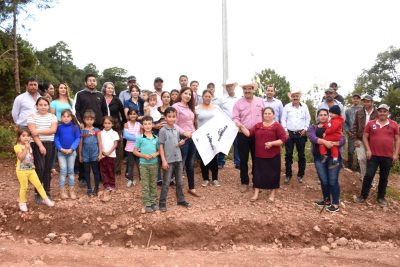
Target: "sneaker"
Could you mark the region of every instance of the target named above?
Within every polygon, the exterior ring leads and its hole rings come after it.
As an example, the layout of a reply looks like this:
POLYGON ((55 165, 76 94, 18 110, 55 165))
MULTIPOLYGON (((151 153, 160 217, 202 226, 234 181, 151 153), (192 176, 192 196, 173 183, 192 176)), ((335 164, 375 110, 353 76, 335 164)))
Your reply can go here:
POLYGON ((329 200, 325 201, 326 200, 322 200, 318 201, 315 201, 314 204, 319 207, 323 207, 326 206, 326 207, 331 205, 331 202, 329 200))
POLYGON ((157 204, 152 204, 151 207, 153 211, 157 211, 159 208, 157 204))
POLYGON ((178 202, 177 205, 188 208, 192 207, 191 206, 191 204, 185 201, 181 201, 183 202, 178 202))
POLYGON ((285 184, 289 184, 291 179, 291 176, 286 176, 284 182, 285 184))
POLYGON ((158 186, 162 186, 163 182, 162 180, 158 181, 157 180, 157 184, 158 186))
POLYGON ((299 183, 303 183, 303 177, 299 176, 298 175, 297 179, 299 183))
POLYGON ((170 186, 175 186, 176 184, 175 179, 174 179, 170 181, 170 186))
POLYGON ((215 187, 220 187, 220 184, 218 180, 214 180, 213 183, 215 187))
POLYGON ((20 211, 24 212, 27 212, 28 211, 27 204, 25 203, 20 203, 18 204, 20 211))
POLYGON ((339 166, 339 162, 336 160, 332 160, 331 164, 328 166, 328 169, 333 169, 339 166))
POLYGON ((242 193, 246 193, 244 192, 248 191, 248 185, 246 184, 241 184, 240 188, 240 192, 242 193))
POLYGON ((92 196, 97 196, 98 194, 98 189, 97 191, 96 189, 92 191, 92 196))
POLYGON ((127 185, 126 185, 128 188, 135 185, 135 181, 133 180, 128 180, 127 185))
POLYGON ((326 163, 326 162, 328 158, 328 156, 326 155, 321 155, 321 162, 322 164, 326 163))
POLYGON ((146 213, 150 213, 154 212, 154 211, 151 206, 147 206, 144 208, 145 212, 146 213))
POLYGON ((93 195, 92 192, 93 194, 92 190, 88 190, 87 192, 87 196, 90 197, 94 196, 93 195))
POLYGON ((47 205, 49 207, 53 207, 54 206, 54 202, 48 198, 47 198, 43 200, 43 204, 47 205))
POLYGON ((331 212, 331 213, 338 212, 340 211, 339 206, 337 207, 333 206, 335 205, 331 205, 326 207, 326 211, 331 212))
POLYGON ((82 188, 86 186, 86 181, 84 180, 80 180, 79 178, 78 183, 80 188, 81 187, 82 188))
POLYGON ((196 197, 200 197, 200 196, 196 191, 195 189, 190 189, 189 188, 188 193, 196 197))
POLYGON ((204 187, 208 186, 209 182, 208 180, 203 180, 202 184, 200 184, 204 187))
POLYGON ((162 212, 166 212, 167 210, 166 205, 164 204, 160 204, 159 206, 159 210, 162 212))
POLYGON ((388 206, 388 205, 387 201, 383 198, 379 198, 377 201, 377 202, 380 206, 384 207, 388 206))
POLYGON ((35 194, 35 203, 41 205, 39 204, 43 204, 42 201, 42 199, 39 194, 35 194))
POLYGON ((356 197, 355 202, 358 203, 365 203, 366 199, 364 198, 365 197, 360 196, 356 197))

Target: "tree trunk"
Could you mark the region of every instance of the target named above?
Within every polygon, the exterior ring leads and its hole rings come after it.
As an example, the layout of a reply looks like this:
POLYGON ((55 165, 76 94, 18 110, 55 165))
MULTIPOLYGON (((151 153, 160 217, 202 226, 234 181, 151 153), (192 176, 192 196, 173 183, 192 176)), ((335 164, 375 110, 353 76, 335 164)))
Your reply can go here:
POLYGON ((14 72, 15 88, 15 92, 17 96, 21 93, 20 84, 19 62, 19 55, 17 35, 17 10, 18 2, 19 1, 15 0, 13 2, 13 30, 12 28, 13 36, 14 56, 14 72))

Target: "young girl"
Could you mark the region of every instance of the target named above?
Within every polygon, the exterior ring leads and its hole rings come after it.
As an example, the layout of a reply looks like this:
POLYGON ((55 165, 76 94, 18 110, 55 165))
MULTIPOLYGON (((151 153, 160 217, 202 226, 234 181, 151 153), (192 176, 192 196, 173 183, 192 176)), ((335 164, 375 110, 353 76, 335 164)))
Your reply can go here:
POLYGON ((170 97, 170 93, 166 91, 163 91, 161 94, 162 105, 157 108, 158 111, 161 115, 161 117, 159 121, 155 123, 154 129, 158 131, 159 130, 166 124, 164 113, 166 109, 170 106, 171 99, 170 97))
POLYGON ((113 118, 109 116, 105 116, 103 119, 103 126, 104 128, 101 132, 101 151, 100 168, 102 175, 102 180, 105 191, 104 200, 109 200, 109 194, 111 191, 115 191, 115 166, 116 150, 119 140, 120 140, 118 132, 114 131, 112 128, 114 124, 113 118))
MULTIPOLYGON (((157 94, 155 93, 153 93, 149 95, 148 101, 148 105, 146 109, 145 110, 145 115, 150 116, 153 118, 154 124, 158 124, 160 122, 161 118, 161 114, 158 110, 157 105, 157 94)), ((157 134, 158 132, 158 128, 157 131, 154 133, 157 134)))
POLYGON ((69 191, 71 199, 76 199, 76 194, 74 188, 74 168, 76 156, 76 151, 79 145, 80 141, 80 129, 76 119, 68 108, 61 112, 61 121, 57 129, 55 137, 55 144, 58 151, 58 159, 60 168, 59 185, 60 189, 61 199, 69 198, 65 188, 65 183, 66 177, 68 177, 69 191))
MULTIPOLYGON (((55 151, 54 140, 54 135, 57 129, 57 117, 49 112, 49 100, 43 97, 39 97, 36 102, 37 112, 29 115, 27 119, 28 127, 34 141, 32 144, 32 148, 34 159, 34 163, 36 168, 36 172, 45 190, 48 197, 50 198, 50 187, 52 163, 55 151)), ((35 191, 35 199, 36 203, 41 204, 42 200, 37 191, 35 191)))
POLYGON ((131 98, 124 103, 124 109, 126 117, 128 117, 127 115, 129 110, 134 109, 135 109, 139 117, 139 121, 144 114, 144 101, 143 99, 139 97, 140 93, 140 89, 135 85, 130 89, 131 98))
POLYGON ((174 90, 171 90, 170 97, 171 101, 170 99, 170 104, 171 106, 176 103, 178 102, 179 92, 180 91, 176 89, 172 89, 174 90))
POLYGON ((134 164, 138 167, 138 158, 133 153, 134 148, 136 139, 140 134, 141 130, 141 123, 137 122, 138 116, 136 110, 132 109, 128 111, 128 122, 124 126, 123 138, 127 140, 125 150, 127 153, 128 178, 127 187, 130 187, 135 184, 133 177, 134 164))
POLYGON ((99 188, 100 174, 99 166, 98 162, 101 158, 102 151, 101 148, 101 131, 97 128, 93 126, 95 118, 95 113, 91 110, 87 110, 84 114, 83 119, 84 123, 84 127, 81 131, 81 138, 79 146, 79 152, 80 150, 79 158, 80 162, 83 162, 84 172, 85 179, 87 184, 87 196, 97 196, 99 188), (93 190, 92 190, 90 178, 90 170, 91 168, 94 176, 94 180, 95 186, 93 190))
POLYGON ((19 199, 19 209, 23 212, 27 212, 28 210, 26 202, 27 202, 26 195, 28 188, 28 181, 34 185, 35 189, 39 192, 40 196, 43 200, 43 204, 50 206, 54 206, 54 202, 53 202, 48 198, 44 189, 35 171, 34 158, 32 153, 32 149, 30 145, 30 135, 28 130, 17 129, 17 144, 13 147, 17 157, 16 174, 20 184, 19 199))

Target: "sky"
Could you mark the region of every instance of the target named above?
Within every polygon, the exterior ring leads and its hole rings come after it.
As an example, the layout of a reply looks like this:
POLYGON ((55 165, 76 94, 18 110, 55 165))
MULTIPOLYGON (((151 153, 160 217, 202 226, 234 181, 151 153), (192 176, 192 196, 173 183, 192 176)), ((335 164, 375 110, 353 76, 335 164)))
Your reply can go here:
MULTIPOLYGON (((163 77, 165 89, 179 88, 178 77, 185 73, 190 79, 199 81, 201 90, 205 88, 208 82, 215 82, 218 93, 222 83, 222 0, 148 0, 144 1, 132 0, 59 0, 53 8, 42 11, 31 8, 27 10, 34 18, 26 21, 29 31, 22 33, 39 51, 62 40, 67 43, 72 51, 74 64, 81 68, 93 62, 100 71, 113 66, 125 68, 129 75, 135 75, 143 88, 151 88, 155 77, 163 77)), ((299 89, 306 93, 316 85, 326 88, 330 82, 335 81, 340 85, 339 93, 345 95, 353 89, 356 77, 365 69, 370 68, 374 64, 377 54, 386 50, 391 46, 399 47, 400 41, 398 15, 400 8, 400 1, 392 0, 369 1, 351 0, 322 1, 318 0, 281 0, 277 1, 261 0, 227 0, 228 20, 228 36, 229 78, 242 83, 250 81, 255 73, 267 68, 272 68, 290 82, 292 89, 299 89)))

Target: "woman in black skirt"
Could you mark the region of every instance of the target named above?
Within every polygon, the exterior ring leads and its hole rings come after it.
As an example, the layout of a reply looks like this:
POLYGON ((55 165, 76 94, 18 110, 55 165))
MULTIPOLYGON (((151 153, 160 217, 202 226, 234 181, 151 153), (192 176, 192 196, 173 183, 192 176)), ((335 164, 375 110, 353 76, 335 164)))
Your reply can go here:
POLYGON ((247 129, 242 125, 238 125, 243 133, 247 136, 255 137, 255 156, 254 167, 253 186, 255 189, 254 194, 250 201, 255 201, 258 199, 259 189, 271 189, 271 193, 269 199, 270 201, 274 201, 275 197, 275 189, 280 188, 281 157, 280 153, 281 149, 281 145, 285 143, 287 138, 285 131, 279 123, 274 120, 274 110, 268 106, 262 110, 263 121, 257 124, 251 129, 247 129))

